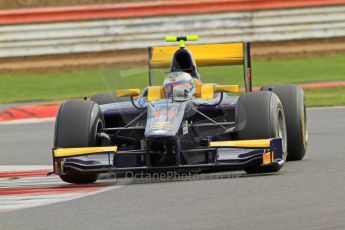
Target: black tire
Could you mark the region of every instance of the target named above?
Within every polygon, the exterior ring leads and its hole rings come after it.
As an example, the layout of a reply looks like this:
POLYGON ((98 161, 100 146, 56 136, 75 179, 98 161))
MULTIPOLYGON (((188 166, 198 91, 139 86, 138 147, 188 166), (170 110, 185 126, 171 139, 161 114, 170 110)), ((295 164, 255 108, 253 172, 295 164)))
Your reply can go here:
MULTIPOLYGON (((240 96, 236 106, 236 128, 235 139, 241 140, 256 139, 263 139, 279 137, 283 138, 283 154, 286 155, 286 129, 284 111, 278 96, 271 92, 255 92, 253 93, 248 93, 240 96)), ((274 164, 265 166, 261 166, 262 162, 258 161, 244 167, 244 170, 248 173, 258 173, 275 172, 280 170, 284 162, 280 164, 274 164)))
POLYGON ((307 122, 306 109, 305 101, 304 92, 300 86, 296 85, 272 85, 268 86, 263 86, 261 90, 266 91, 271 88, 281 101, 285 112, 286 123, 287 129, 287 160, 300 160, 304 157, 307 150, 308 140, 307 122))
MULTIPOLYGON (((71 100, 62 104, 58 113, 55 125, 54 142, 54 146, 62 148, 84 147, 99 146, 100 144, 96 137, 98 129, 104 127, 104 119, 98 105, 94 101, 80 100, 71 100)), ((98 174, 82 174, 70 171, 66 171, 65 174, 59 177, 64 181, 70 183, 92 183, 96 181, 98 177, 98 174)))
POLYGON ((107 94, 98 94, 91 97, 91 100, 95 102, 99 105, 107 104, 112 103, 124 101, 128 101, 128 99, 124 98, 119 98, 114 95, 116 94, 109 93, 107 94))

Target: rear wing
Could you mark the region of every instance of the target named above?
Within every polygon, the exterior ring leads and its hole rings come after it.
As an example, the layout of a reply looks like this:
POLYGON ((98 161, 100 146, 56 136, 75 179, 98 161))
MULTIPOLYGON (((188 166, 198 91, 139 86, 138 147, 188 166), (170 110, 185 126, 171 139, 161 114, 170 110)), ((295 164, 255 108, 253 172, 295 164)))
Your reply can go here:
MULTIPOLYGON (((187 49, 191 51, 195 59, 196 65, 200 67, 211 66, 243 65, 243 70, 246 92, 252 91, 251 68, 250 47, 250 43, 226 43, 224 44, 216 44, 194 45, 188 45, 187 49)), ((149 47, 148 51, 149 57, 149 74, 150 86, 151 84, 151 74, 153 69, 165 69, 170 68, 173 56, 175 51, 179 49, 179 46, 158 46, 156 47, 149 47)))

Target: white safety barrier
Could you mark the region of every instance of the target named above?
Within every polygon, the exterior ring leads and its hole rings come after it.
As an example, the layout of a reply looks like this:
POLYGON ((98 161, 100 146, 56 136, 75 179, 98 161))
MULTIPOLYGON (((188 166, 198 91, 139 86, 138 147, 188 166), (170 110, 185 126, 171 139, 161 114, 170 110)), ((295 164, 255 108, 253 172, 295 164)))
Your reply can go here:
POLYGON ((201 38, 199 43, 219 43, 239 41, 270 41, 339 37, 345 36, 345 5, 336 6, 290 9, 227 13, 178 16, 153 17, 130 19, 125 19, 56 23, 4 26, 0 26, 0 57, 14 57, 91 52, 96 52, 129 49, 134 49, 163 44, 164 35, 187 34, 198 34, 201 38))

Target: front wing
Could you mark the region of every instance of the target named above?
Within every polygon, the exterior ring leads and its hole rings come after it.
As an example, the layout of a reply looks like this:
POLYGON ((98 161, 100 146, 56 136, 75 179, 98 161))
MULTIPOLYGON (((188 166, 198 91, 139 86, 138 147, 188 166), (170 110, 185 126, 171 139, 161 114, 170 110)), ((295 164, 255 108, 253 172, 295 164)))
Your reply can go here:
POLYGON ((283 164, 285 161, 282 150, 282 142, 281 138, 275 138, 271 139, 250 140, 228 141, 219 141, 206 143, 208 146, 196 149, 185 150, 185 152, 192 151, 201 151, 207 153, 207 163, 197 164, 181 164, 165 166, 150 166, 150 156, 158 153, 139 150, 117 151, 117 146, 103 147, 67 148, 54 148, 52 152, 53 156, 53 164, 54 168, 52 173, 61 175, 72 171, 80 173, 97 173, 120 172, 160 172, 203 169, 228 170, 240 169, 251 164, 259 164, 267 166, 274 164, 283 164))

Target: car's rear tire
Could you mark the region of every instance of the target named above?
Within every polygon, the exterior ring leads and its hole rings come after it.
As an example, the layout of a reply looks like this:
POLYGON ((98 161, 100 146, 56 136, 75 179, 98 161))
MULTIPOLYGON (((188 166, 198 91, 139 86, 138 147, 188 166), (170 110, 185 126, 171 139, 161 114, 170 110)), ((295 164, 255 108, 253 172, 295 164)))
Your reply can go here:
POLYGON ((286 130, 284 110, 278 96, 271 92, 255 92, 253 93, 248 93, 240 96, 236 106, 236 129, 235 138, 239 140, 262 139, 274 138, 278 137, 282 138, 284 160, 279 164, 274 164, 263 166, 261 161, 257 162, 253 162, 250 164, 245 166, 244 169, 247 173, 258 173, 275 172, 280 170, 284 163, 286 154, 286 130))
POLYGON ((271 85, 267 86, 263 86, 261 90, 263 91, 272 90, 278 96, 282 103, 285 113, 286 122, 287 130, 287 160, 300 160, 304 157, 307 150, 308 138, 307 124, 306 109, 304 93, 301 87, 297 85, 271 85))
POLYGON ((108 104, 127 100, 129 99, 123 98, 119 98, 114 95, 116 94, 110 93, 107 93, 103 94, 98 94, 91 97, 91 100, 95 102, 99 105, 108 104))
MULTIPOLYGON (((99 146, 100 144, 97 138, 97 130, 104 127, 104 119, 99 107, 95 102, 84 100, 70 100, 62 104, 58 113, 56 120, 54 138, 54 146, 57 148, 65 148, 82 147, 99 146)), ((70 183, 92 183, 96 181, 98 177, 98 174, 83 174, 72 171, 66 171, 65 174, 59 177, 64 181, 70 183)))

